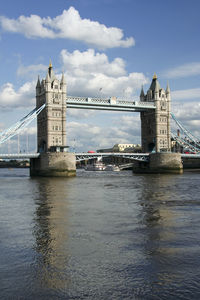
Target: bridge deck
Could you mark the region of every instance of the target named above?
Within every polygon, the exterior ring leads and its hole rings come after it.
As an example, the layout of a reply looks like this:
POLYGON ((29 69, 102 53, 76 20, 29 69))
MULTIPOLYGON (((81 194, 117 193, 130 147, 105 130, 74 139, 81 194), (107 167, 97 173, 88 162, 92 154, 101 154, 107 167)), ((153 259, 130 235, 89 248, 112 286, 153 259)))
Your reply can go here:
POLYGON ((12 154, 0 154, 0 159, 23 159, 38 158, 40 154, 41 153, 14 153, 12 154))
MULTIPOLYGON (((149 156, 149 153, 115 153, 111 152, 105 153, 98 153, 100 152, 90 153, 81 152, 79 153, 74 153, 76 157, 76 160, 79 161, 88 159, 92 159, 96 158, 112 156, 119 157, 127 158, 135 160, 147 160, 149 156)), ((0 159, 23 159, 38 158, 40 155, 40 153, 18 153, 8 154, 4 153, 6 154, 0 154, 0 159)), ((200 154, 181 154, 181 157, 184 158, 200 158, 200 154)))

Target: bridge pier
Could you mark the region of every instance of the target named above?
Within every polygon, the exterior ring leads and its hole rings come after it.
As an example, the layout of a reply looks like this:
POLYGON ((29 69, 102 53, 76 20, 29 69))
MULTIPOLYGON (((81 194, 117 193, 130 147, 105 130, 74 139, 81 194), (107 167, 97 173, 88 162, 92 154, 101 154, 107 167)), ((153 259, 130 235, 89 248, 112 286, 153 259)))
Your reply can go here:
POLYGON ((149 156, 149 161, 147 162, 138 162, 138 161, 134 163, 133 170, 134 173, 157 173, 178 174, 182 174, 183 172, 183 165, 180 153, 162 152, 158 153, 151 153, 149 156))
POLYGON ((76 176, 76 159, 74 154, 72 153, 58 152, 60 153, 54 152, 48 152, 46 153, 41 153, 40 157, 38 158, 31 158, 30 161, 30 176, 35 176, 54 177, 67 177, 76 176))

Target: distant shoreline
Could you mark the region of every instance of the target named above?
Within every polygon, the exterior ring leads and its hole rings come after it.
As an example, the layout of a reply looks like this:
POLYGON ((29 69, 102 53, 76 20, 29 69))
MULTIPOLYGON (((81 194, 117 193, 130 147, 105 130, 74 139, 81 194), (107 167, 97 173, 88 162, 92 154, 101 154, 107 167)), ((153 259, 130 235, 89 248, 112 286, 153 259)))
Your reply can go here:
POLYGON ((28 168, 30 167, 30 163, 26 161, 0 161, 0 168, 28 168))

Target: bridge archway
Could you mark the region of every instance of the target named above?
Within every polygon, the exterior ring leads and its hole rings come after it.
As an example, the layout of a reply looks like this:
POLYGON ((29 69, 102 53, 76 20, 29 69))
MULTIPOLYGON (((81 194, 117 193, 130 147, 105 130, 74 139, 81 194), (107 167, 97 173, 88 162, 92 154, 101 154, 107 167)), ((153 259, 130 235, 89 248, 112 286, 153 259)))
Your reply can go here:
POLYGON ((47 151, 46 142, 43 140, 42 140, 39 145, 39 150, 38 148, 39 151, 37 152, 42 153, 47 151))
POLYGON ((151 152, 155 150, 155 145, 156 147, 155 143, 152 142, 148 144, 148 152, 151 152))

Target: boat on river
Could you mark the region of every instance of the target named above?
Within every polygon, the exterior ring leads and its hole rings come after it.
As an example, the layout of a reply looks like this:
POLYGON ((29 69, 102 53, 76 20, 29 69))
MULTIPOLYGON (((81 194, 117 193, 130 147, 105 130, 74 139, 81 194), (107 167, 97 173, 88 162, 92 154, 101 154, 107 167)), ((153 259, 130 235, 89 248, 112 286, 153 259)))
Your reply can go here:
POLYGON ((105 170, 106 171, 120 171, 120 168, 116 165, 115 165, 109 164, 111 165, 106 165, 105 170))
POLYGON ((118 166, 110 164, 111 165, 105 165, 103 162, 99 161, 93 164, 88 164, 85 168, 86 171, 120 171, 120 168, 118 166))
POLYGON ((100 161, 95 162, 97 163, 92 164, 88 164, 85 168, 86 171, 104 171, 106 167, 104 163, 100 161))

